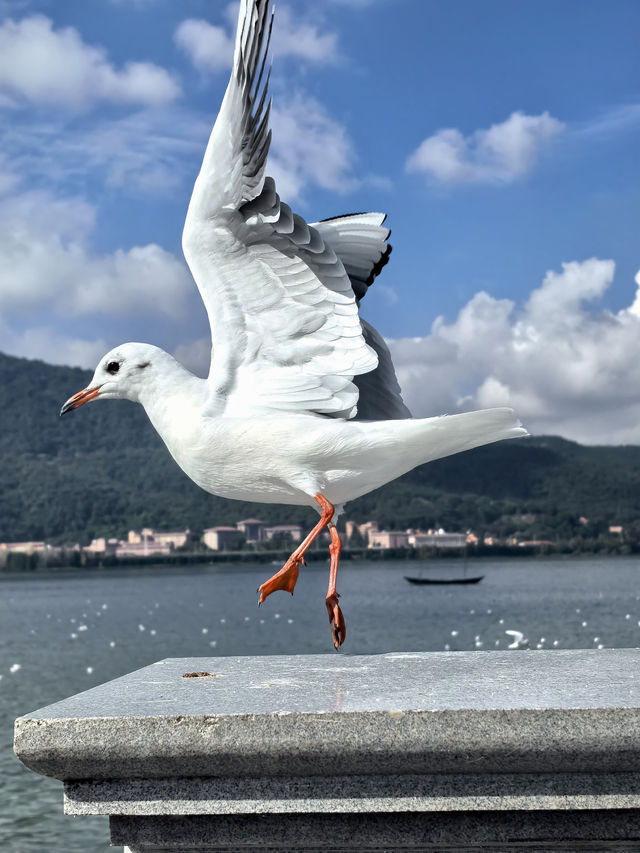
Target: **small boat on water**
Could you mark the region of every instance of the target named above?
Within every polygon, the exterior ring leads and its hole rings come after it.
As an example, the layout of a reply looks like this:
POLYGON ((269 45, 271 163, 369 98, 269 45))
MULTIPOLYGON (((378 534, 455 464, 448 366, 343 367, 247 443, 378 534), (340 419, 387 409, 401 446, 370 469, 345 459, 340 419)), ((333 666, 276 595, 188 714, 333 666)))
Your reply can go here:
MULTIPOLYGON (((483 580, 484 575, 471 576, 467 576, 467 554, 465 550, 462 577, 445 578, 431 577, 424 577, 421 568, 419 576, 404 576, 406 581, 415 585, 440 585, 444 584, 448 585, 455 584, 476 584, 483 580)), ((427 565, 423 568, 429 568, 427 565)))
POLYGON ((480 582, 484 576, 478 576, 449 579, 442 579, 418 577, 404 576, 405 580, 412 584, 419 585, 448 584, 475 584, 480 582))

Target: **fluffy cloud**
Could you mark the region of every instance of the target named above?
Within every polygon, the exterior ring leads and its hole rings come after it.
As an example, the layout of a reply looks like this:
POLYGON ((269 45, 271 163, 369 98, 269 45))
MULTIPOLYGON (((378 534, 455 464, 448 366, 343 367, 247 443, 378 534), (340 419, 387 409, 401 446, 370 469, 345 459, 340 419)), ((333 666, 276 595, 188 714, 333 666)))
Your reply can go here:
POLYGON ((46 361, 52 363, 89 368, 93 368, 109 348, 104 339, 86 340, 57 333, 46 325, 19 331, 0 322, 0 334, 2 341, 2 351, 15 356, 46 361))
POLYGON ((183 343, 177 346, 173 352, 174 357, 195 374, 204 377, 208 376, 211 358, 211 337, 202 337, 190 342, 183 343))
MULTIPOLYGON (((147 194, 164 193, 178 189, 184 197, 185 213, 191 187, 189 183, 194 173, 194 165, 202 155, 211 126, 211 118, 175 106, 165 109, 143 110, 117 119, 100 120, 81 130, 73 138, 58 132, 51 148, 45 149, 49 161, 52 155, 58 164, 64 163, 66 168, 78 169, 80 153, 82 157, 82 169, 101 175, 108 186, 138 191, 147 194)), ((48 170, 48 176, 56 166, 50 163, 48 170)))
POLYGON ((50 362, 90 366, 105 349, 104 336, 134 318, 140 327, 169 320, 172 325, 191 325, 184 313, 195 289, 184 263, 157 245, 151 244, 108 253, 94 252, 90 240, 94 226, 94 209, 78 198, 56 198, 46 191, 16 191, 15 183, 7 182, 11 189, 0 200, 0 267, 3 271, 0 287, 0 329, 2 351, 33 357, 40 357, 50 362), (84 339, 77 336, 80 330, 88 336, 84 339))
POLYGON ((176 98, 180 92, 179 86, 165 69, 148 62, 128 62, 120 69, 115 68, 102 48, 85 44, 76 29, 70 27, 55 30, 50 19, 42 15, 34 15, 20 21, 6 20, 0 27, 0 94, 6 99, 25 99, 33 103, 59 106, 80 111, 96 101, 106 101, 150 105, 164 104, 176 98))
POLYGON ((217 71, 229 68, 232 63, 234 48, 233 38, 232 34, 222 27, 213 25, 202 19, 186 19, 180 24, 175 33, 174 38, 178 47, 186 53, 197 68, 201 70, 217 71))
POLYGON ((63 116, 29 117, 20 112, 15 122, 0 124, 0 149, 16 174, 27 176, 32 184, 56 188, 83 185, 87 182, 123 191, 127 196, 174 194, 184 199, 185 212, 193 180, 214 118, 173 104, 172 107, 145 109, 110 118, 94 115, 91 121, 76 122, 71 131, 63 116))
MULTIPOLYGON (((174 36, 176 44, 186 53, 197 68, 203 71, 217 71, 230 68, 232 62, 234 47, 234 35, 237 16, 237 4, 233 3, 228 6, 226 11, 227 25, 223 27, 211 24, 201 19, 186 19, 179 25, 174 36)), ((333 33, 320 33, 315 25, 296 20, 288 7, 277 5, 277 24, 272 35, 272 53, 274 57, 294 56, 313 63, 334 62, 337 57, 337 35, 333 33)))
POLYGON ((91 314, 116 314, 144 310, 173 317, 179 313, 186 287, 191 287, 185 265, 157 245, 151 244, 102 255, 91 252, 88 238, 93 226, 93 209, 79 199, 56 199, 43 192, 28 192, 21 195, 8 197, 0 203, 0 260, 4 271, 0 291, 0 310, 3 316, 27 312, 35 307, 40 311, 47 309, 64 316, 81 316, 91 314))
POLYGON ((475 295, 451 324, 438 317, 427 337, 391 341, 390 346, 408 405, 417 416, 503 405, 512 405, 531 432, 561 435, 588 443, 640 443, 640 273, 636 278, 638 293, 630 307, 619 312, 598 311, 594 305, 612 283, 615 269, 614 261, 594 259, 563 264, 562 272, 549 272, 521 309, 509 300, 498 300, 483 291, 475 295))
POLYGON ((466 138, 458 129, 452 128, 443 129, 424 140, 407 160, 407 171, 425 173, 444 183, 510 182, 520 177, 532 168, 542 147, 563 130, 565 125, 545 112, 536 116, 530 116, 518 111, 511 114, 507 120, 488 129, 477 130, 466 138))
POLYGON ((344 127, 331 118, 321 104, 309 96, 297 96, 287 102, 279 101, 272 111, 271 118, 273 138, 268 167, 268 171, 276 180, 278 191, 283 199, 289 202, 297 200, 303 196, 305 187, 309 184, 339 192, 345 192, 353 189, 352 167, 355 158, 352 145, 344 127))
MULTIPOLYGON (((184 200, 185 213, 193 179, 204 151, 215 116, 174 106, 170 108, 139 111, 119 118, 97 120, 76 128, 72 136, 65 128, 63 121, 55 117, 42 122, 18 123, 0 128, 0 148, 13 165, 14 171, 48 186, 66 186, 70 180, 85 182, 87 176, 130 194, 153 194, 179 193, 184 200)), ((308 187, 313 185, 339 192, 349 191, 357 184, 353 176, 355 157, 352 143, 344 127, 333 119, 320 103, 309 97, 297 96, 289 100, 279 99, 271 114, 273 138, 267 171, 275 177, 281 197, 291 204, 299 202, 308 187)), ((9 175, 0 173, 0 188, 9 175)))
POLYGON ((337 59, 337 33, 320 33, 315 25, 295 20, 288 7, 278 5, 276 12, 277 24, 274 28, 272 41, 274 57, 294 56, 312 63, 331 63, 337 59))

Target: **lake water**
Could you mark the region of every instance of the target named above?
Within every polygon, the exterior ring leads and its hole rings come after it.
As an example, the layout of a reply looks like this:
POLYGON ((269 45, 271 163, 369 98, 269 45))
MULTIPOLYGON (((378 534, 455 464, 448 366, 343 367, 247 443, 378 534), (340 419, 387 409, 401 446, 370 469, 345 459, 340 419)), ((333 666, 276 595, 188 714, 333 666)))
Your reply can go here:
MULTIPOLYGON (((258 610, 255 589, 276 567, 199 567, 195 569, 116 570, 26 575, 0 575, 0 850, 15 853, 89 853, 109 850, 107 818, 74 818, 62 816, 62 785, 25 770, 12 753, 13 718, 166 657, 332 653, 325 605, 327 567, 316 563, 302 569, 295 596, 276 592, 258 610)), ((640 559, 619 557, 606 559, 470 560, 467 568, 469 575, 484 574, 480 585, 414 587, 402 579, 405 574, 418 574, 420 566, 410 561, 343 564, 338 583, 348 636, 342 654, 359 654, 398 651, 485 650, 504 649, 511 640, 504 630, 521 630, 534 647, 561 648, 633 647, 640 645, 640 559)), ((425 577, 462 576, 462 562, 429 562, 425 577)))

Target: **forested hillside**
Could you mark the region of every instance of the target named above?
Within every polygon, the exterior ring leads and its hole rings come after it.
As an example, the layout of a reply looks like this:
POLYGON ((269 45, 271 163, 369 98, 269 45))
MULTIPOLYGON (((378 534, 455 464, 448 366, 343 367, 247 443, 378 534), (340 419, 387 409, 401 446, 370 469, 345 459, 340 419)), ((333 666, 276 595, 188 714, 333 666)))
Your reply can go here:
MULTIPOLYGON (((207 495, 192 484, 174 463, 139 406, 123 401, 94 402, 60 419, 60 405, 90 380, 89 372, 10 357, 0 354, 0 542, 27 539, 85 543, 98 535, 123 536, 128 529, 149 526, 161 529, 190 527, 193 531, 255 515, 268 523, 309 522, 316 517, 311 509, 233 502, 207 495)), ((386 528, 443 527, 450 530, 471 528, 480 533, 561 539, 596 536, 613 523, 623 524, 631 537, 640 531, 640 447, 585 447, 556 437, 536 437, 488 446, 430 464, 349 505, 346 516, 361 521, 374 517, 386 528)))

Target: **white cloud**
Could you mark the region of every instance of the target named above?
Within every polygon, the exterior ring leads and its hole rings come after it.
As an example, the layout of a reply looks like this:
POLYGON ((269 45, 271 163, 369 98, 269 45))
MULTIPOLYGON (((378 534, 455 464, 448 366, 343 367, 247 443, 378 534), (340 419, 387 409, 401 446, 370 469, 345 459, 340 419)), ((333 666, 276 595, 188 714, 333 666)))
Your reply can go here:
POLYGON ((93 340, 85 340, 57 333, 50 328, 42 326, 19 332, 11 328, 3 326, 0 321, 0 334, 2 341, 2 351, 13 356, 42 360, 49 363, 65 365, 75 367, 93 368, 109 347, 103 339, 93 340))
POLYGON ((179 85, 165 69, 148 62, 128 62, 119 70, 108 59, 104 49, 86 44, 76 29, 69 27, 55 30, 50 19, 42 15, 34 15, 20 21, 6 20, 0 27, 0 94, 6 99, 22 98, 36 104, 53 105, 79 111, 98 101, 151 105, 163 104, 175 99, 180 93, 179 85))
POLYGON ((476 130, 467 138, 456 128, 443 129, 424 140, 407 160, 407 171, 427 173, 442 183, 510 182, 522 176, 533 167, 541 148, 564 129, 565 125, 545 112, 536 116, 530 116, 518 111, 511 114, 508 119, 487 129, 476 130))
POLYGON ((93 117, 91 122, 76 122, 71 131, 61 116, 20 120, 0 126, 0 147, 15 174, 28 175, 30 181, 41 186, 55 187, 84 184, 88 176, 91 182, 120 190, 129 195, 161 195, 170 192, 183 199, 185 212, 192 183, 211 128, 212 117, 174 105, 170 107, 139 110, 116 118, 93 117))
POLYGON ((331 63, 337 60, 337 34, 333 32, 320 33, 315 25, 296 20, 288 7, 278 5, 275 13, 276 17, 272 41, 274 57, 294 56, 311 63, 331 63))
POLYGON ((619 135, 635 129, 640 125, 640 102, 617 105, 602 113, 574 127, 574 133, 580 137, 600 139, 619 135))
POLYGON ((339 192, 346 192, 354 188, 352 169, 355 157, 352 145, 344 127, 330 117, 322 105, 311 97, 298 95, 284 104, 281 99, 272 111, 271 120, 273 139, 267 171, 275 178, 279 194, 284 200, 291 202, 301 198, 308 184, 339 192))
MULTIPOLYGON (((0 148, 12 166, 13 174, 27 175, 45 185, 62 186, 87 176, 130 194, 159 195, 178 192, 184 199, 185 213, 193 179, 205 149, 214 116, 173 106, 165 109, 145 110, 114 119, 100 119, 76 128, 72 135, 58 118, 27 124, 16 123, 0 129, 0 148)), ((299 203, 308 187, 315 186, 341 193, 351 191, 357 184, 353 171, 356 158, 352 143, 344 127, 329 115, 321 104, 309 96, 298 95, 289 100, 279 99, 271 114, 273 137, 267 170, 276 180, 280 196, 289 203, 299 203)), ((370 176, 362 180, 387 188, 386 183, 370 176)), ((9 171, 3 176, 0 162, 0 183, 10 179, 9 171)))
POLYGON ((189 57, 194 65, 200 70, 218 71, 230 68, 232 63, 234 48, 233 36, 223 28, 211 24, 203 19, 186 19, 180 24, 175 33, 174 38, 176 43, 189 57))
MULTIPOLYGON (((218 71, 227 69, 232 65, 235 27, 237 16, 237 3, 232 3, 227 8, 225 13, 228 23, 225 27, 213 25, 203 19, 186 19, 178 27, 174 36, 175 42, 189 57, 194 65, 201 71, 218 71)), ((295 19, 288 6, 278 6, 275 13, 277 18, 272 37, 272 56, 277 57, 293 56, 311 63, 331 63, 337 60, 337 34, 332 32, 320 33, 316 25, 295 19)))
POLYGON ((51 362, 91 366, 106 347, 103 339, 108 335, 122 336, 116 329, 126 326, 146 327, 167 322, 182 329, 192 325, 194 318, 185 313, 195 291, 189 272, 183 262, 157 245, 151 244, 105 253, 96 252, 91 245, 95 211, 85 201, 75 198, 57 198, 45 191, 16 191, 16 183, 9 183, 9 191, 0 200, 0 267, 3 272, 0 282, 0 346, 3 351, 30 357, 40 357, 51 362), (80 330, 86 338, 77 337, 80 330))
POLYGON ((20 195, 11 195, 0 201, 0 265, 4 272, 0 284, 0 308, 3 318, 12 313, 20 314, 34 309, 40 312, 50 311, 60 316, 81 316, 93 314, 117 315, 136 311, 173 316, 180 313, 186 288, 192 287, 186 266, 155 243, 102 255, 92 251, 88 239, 93 227, 94 211, 86 202, 78 199, 56 199, 46 192, 27 192, 20 195))
POLYGON ((594 259, 564 264, 561 272, 549 272, 521 309, 508 299, 498 300, 483 291, 474 296, 451 324, 438 317, 427 337, 390 341, 390 346, 408 405, 417 417, 499 405, 512 405, 525 424, 534 433, 557 434, 588 443, 640 443, 640 273, 636 278, 638 292, 630 307, 615 314, 593 306, 612 283, 615 269, 614 261, 594 259))
POLYGON ((197 375, 204 377, 208 376, 211 358, 211 337, 203 337, 190 342, 180 344, 174 349, 173 354, 176 359, 186 367, 197 375))
POLYGON ((118 119, 93 123, 90 129, 79 131, 74 139, 59 135, 54 147, 62 156, 69 169, 80 166, 78 154, 82 155, 82 169, 94 171, 104 176, 105 182, 112 187, 140 190, 144 193, 162 193, 180 186, 184 195, 185 213, 190 190, 187 179, 193 177, 193 167, 202 155, 210 129, 211 118, 186 110, 173 107, 169 109, 139 111, 118 119))

